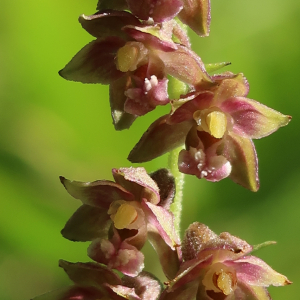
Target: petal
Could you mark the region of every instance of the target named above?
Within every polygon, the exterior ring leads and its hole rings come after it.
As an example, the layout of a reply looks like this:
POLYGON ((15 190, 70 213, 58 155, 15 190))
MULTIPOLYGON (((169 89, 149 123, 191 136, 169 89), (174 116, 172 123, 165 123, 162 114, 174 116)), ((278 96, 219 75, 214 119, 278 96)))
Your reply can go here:
MULTIPOLYGON (((211 92, 202 92, 200 93, 196 93, 193 95, 189 95, 186 98, 187 101, 174 111, 172 115, 169 117, 168 122, 170 124, 179 123, 184 121, 193 119, 193 114, 198 110, 202 110, 210 107, 213 100, 214 94, 211 92)), ((185 101, 184 97, 178 101, 185 101)))
POLYGON ((135 168, 132 167, 128 168, 113 169, 113 175, 116 182, 124 187, 128 190, 132 192, 132 194, 136 195, 136 201, 140 200, 140 202, 143 198, 155 204, 159 203, 160 200, 159 195, 159 189, 155 181, 151 178, 143 167, 135 168))
MULTIPOLYGON (((183 300, 181 299, 187 300, 191 300, 195 299, 195 297, 199 283, 196 281, 182 286, 171 292, 166 289, 165 290, 162 294, 160 300, 183 300)), ((212 300, 209 298, 199 298, 202 300, 212 300)))
POLYGON ((98 0, 97 9, 97 10, 102 11, 100 10, 110 9, 123 10, 128 9, 128 6, 126 0, 98 0))
POLYGON ((70 195, 75 198, 81 200, 83 204, 87 204, 93 206, 107 209, 113 201, 118 200, 134 200, 134 196, 117 183, 110 181, 104 180, 100 180, 92 182, 87 182, 71 181, 61 176, 60 179, 62 183, 70 195))
POLYGON ((170 125, 166 122, 168 115, 165 115, 160 118, 150 125, 148 129, 143 135, 141 139, 131 151, 128 157, 128 160, 134 163, 139 163, 149 161, 170 151, 180 146, 184 143, 186 136, 193 124, 193 121, 189 121, 183 122, 178 124, 170 125))
POLYGON ((127 26, 123 28, 123 30, 134 39, 137 41, 142 43, 146 46, 152 49, 164 51, 168 52, 173 51, 177 49, 177 47, 176 43, 174 43, 172 39, 162 31, 160 26, 146 26, 142 27, 134 26, 127 26))
POLYGON ((159 206, 154 205, 148 202, 143 202, 145 203, 142 203, 144 210, 146 213, 147 221, 155 227, 167 245, 173 250, 180 244, 179 238, 176 233, 174 226, 174 217, 172 213, 163 208, 159 206))
MULTIPOLYGON (((124 298, 124 299, 129 300, 127 299, 134 300, 142 300, 136 293, 134 288, 129 288, 125 286, 120 285, 116 286, 108 285, 108 286, 113 294, 110 295, 113 299, 120 300, 124 298)), ((109 300, 111 299, 109 298, 108 298, 109 300)))
POLYGON ((162 289, 162 286, 160 282, 156 277, 149 273, 144 271, 134 278, 126 276, 122 277, 123 284, 128 287, 135 288, 136 292, 141 299, 146 300, 154 300, 158 299, 162 289))
POLYGON ((124 75, 121 71, 117 70, 114 59, 118 49, 125 45, 125 41, 115 37, 111 37, 104 40, 97 40, 93 41, 80 50, 64 68, 59 73, 59 75, 68 80, 81 82, 84 83, 95 83, 108 84, 124 75))
POLYGON ((127 97, 126 97, 124 92, 127 90, 129 77, 125 75, 111 83, 109 86, 109 96, 110 100, 111 112, 113 120, 113 124, 114 124, 116 130, 121 130, 128 129, 132 124, 136 118, 137 116, 131 114, 124 111, 124 105, 127 97))
POLYGON ((147 20, 151 17, 156 23, 161 23, 170 19, 174 18, 182 8, 182 2, 179 0, 167 0, 163 1, 149 0, 138 0, 140 1, 132 0, 127 0, 128 5, 130 10, 140 19, 147 20))
POLYGON ((250 139, 237 135, 231 131, 224 139, 224 148, 222 152, 225 157, 229 160, 232 166, 232 170, 230 176, 231 179, 235 182, 252 191, 256 191, 259 189, 258 168, 258 164, 256 152, 254 145, 251 139, 250 139))
POLYGON ((59 261, 59 266, 62 267, 72 281, 77 284, 91 286, 100 287, 104 284, 108 283, 114 285, 121 284, 121 279, 111 270, 106 266, 90 262, 88 263, 72 263, 62 260, 59 261))
POLYGON ((175 179, 173 175, 171 174, 169 170, 165 169, 160 169, 150 174, 151 178, 155 181, 159 189, 160 199, 159 205, 164 208, 169 210, 170 206, 173 201, 175 194, 175 179))
POLYGON ((164 239, 158 231, 156 227, 151 224, 148 224, 148 237, 149 241, 157 253, 161 266, 165 275, 168 279, 173 279, 177 273, 178 272, 181 259, 181 254, 177 246, 175 249, 171 249, 169 245, 167 245, 164 239))
POLYGON ((74 285, 76 286, 72 286, 52 291, 43 295, 34 298, 31 300, 72 300, 76 299, 85 300, 97 300, 103 298, 103 293, 99 290, 94 287, 86 287, 78 286, 74 285))
POLYGON ((98 262, 107 265, 110 269, 115 269, 129 276, 135 277, 143 270, 144 266, 144 256, 138 249, 131 245, 125 242, 120 240, 118 244, 114 244, 108 240, 99 239, 92 242, 88 249, 88 253, 89 257, 98 262))
POLYGON ((63 237, 72 241, 90 241, 96 238, 103 237, 107 237, 108 232, 111 222, 109 215, 107 214, 107 210, 87 205, 82 205, 72 216, 68 221, 65 226, 60 233, 64 236, 63 237))
POLYGON ((260 286, 267 287, 271 285, 276 286, 282 286, 287 285, 292 283, 285 276, 279 273, 274 270, 262 260, 254 256, 247 256, 236 260, 232 262, 224 262, 226 265, 229 264, 233 266, 237 272, 238 279, 248 285, 260 286))
POLYGON ((243 284, 243 282, 239 282, 236 291, 235 289, 235 294, 238 300, 239 299, 244 299, 244 298, 248 300, 271 300, 271 298, 266 288, 259 286, 255 286, 243 284))
POLYGON ((233 126, 233 131, 237 134, 246 136, 250 138, 258 139, 269 135, 275 131, 279 128, 288 124, 292 117, 284 115, 279 112, 268 107, 256 101, 250 99, 239 97, 228 99, 221 104, 220 108, 225 112, 231 115, 234 123, 233 126))
POLYGON ((192 85, 196 88, 202 88, 209 87, 213 85, 211 78, 206 71, 203 63, 200 58, 197 54, 186 47, 178 44, 178 49, 172 52, 155 51, 164 64, 166 73, 188 84, 192 85))
POLYGON ((79 21, 84 29, 90 34, 95 37, 99 39, 103 39, 107 37, 114 36, 119 37, 125 40, 128 40, 128 35, 123 32, 121 28, 127 25, 139 25, 140 21, 134 16, 128 12, 124 11, 106 11, 104 12, 99 12, 93 15, 89 16, 84 15, 84 14, 79 17, 79 21))
POLYGON ((205 155, 202 149, 196 150, 198 149, 190 147, 189 150, 182 150, 179 154, 178 161, 178 165, 179 171, 183 173, 197 176, 199 179, 204 178, 209 181, 216 182, 221 180, 229 176, 231 172, 232 168, 230 162, 224 157, 220 155, 213 154, 209 155, 208 150, 205 155), (205 157, 205 159, 202 158, 205 157))
POLYGON ((178 16, 181 21, 188 26, 200 36, 209 36, 209 29, 211 17, 210 12, 210 0, 182 0, 184 5, 182 10, 178 16))

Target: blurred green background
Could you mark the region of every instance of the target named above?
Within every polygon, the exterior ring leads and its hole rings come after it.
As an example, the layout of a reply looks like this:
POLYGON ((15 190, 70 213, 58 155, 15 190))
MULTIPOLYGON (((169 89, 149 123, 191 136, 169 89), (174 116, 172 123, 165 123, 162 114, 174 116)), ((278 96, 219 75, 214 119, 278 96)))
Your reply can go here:
MULTIPOLYGON (((111 168, 131 166, 125 157, 152 121, 169 108, 160 108, 135 122, 131 129, 123 132, 115 132, 111 121, 107 86, 82 84, 65 81, 56 74, 71 58, 76 52, 93 39, 79 25, 77 18, 81 13, 90 14, 95 12, 96 1, 37 1, 14 1, 2 0, 2 15, 0 23, 1 46, 0 51, 0 166, 1 198, 0 225, 0 300, 19 300, 28 299, 52 289, 69 284, 68 278, 57 265, 60 258, 71 261, 87 261, 86 250, 87 244, 73 243, 62 238, 59 232, 69 217, 81 203, 67 194, 58 179, 59 174, 74 180, 89 181, 100 179, 112 179, 111 168)), ((300 2, 293 0, 280 1, 260 0, 245 1, 237 0, 220 1, 212 0, 212 15, 211 34, 209 38, 198 38, 192 34, 193 48, 206 63, 225 61, 233 63, 225 69, 235 72, 244 72, 250 83, 250 97, 286 114, 291 114, 293 119, 289 126, 264 139, 255 142, 259 158, 261 187, 257 193, 252 193, 226 179, 214 184, 191 177, 186 177, 182 229, 186 228, 192 221, 201 221, 217 232, 228 231, 254 244, 274 239, 279 244, 262 249, 256 254, 278 271, 288 276, 295 283, 287 288, 270 288, 273 299, 299 299, 299 267, 300 193, 299 142, 300 108, 298 102, 300 54, 300 2)), ((150 172, 167 165, 167 155, 143 165, 150 172)), ((158 273, 155 255, 147 259, 148 270, 158 273)), ((146 247, 148 253, 154 253, 146 247)))

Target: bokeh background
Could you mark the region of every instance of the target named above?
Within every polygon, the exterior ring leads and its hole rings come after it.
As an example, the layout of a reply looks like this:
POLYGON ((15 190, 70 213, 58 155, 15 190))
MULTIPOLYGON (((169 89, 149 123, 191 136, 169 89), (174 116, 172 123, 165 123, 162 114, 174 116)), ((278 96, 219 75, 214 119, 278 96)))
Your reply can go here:
MULTIPOLYGON (((96 1, 67 0, 63 1, 17 1, 1 0, 0 44, 0 187, 1 195, 0 220, 0 300, 19 300, 28 299, 45 292, 71 283, 58 265, 59 258, 71 261, 87 261, 86 251, 87 243, 73 243, 62 238, 59 231, 80 203, 67 194, 58 179, 59 174, 73 180, 90 181, 98 179, 112 179, 111 172, 112 167, 127 167, 131 165, 126 159, 128 153, 152 121, 167 111, 168 107, 160 108, 136 121, 130 130, 115 132, 111 121, 107 86, 82 84, 65 81, 56 74, 71 58, 76 52, 93 39, 79 25, 77 18, 81 13, 90 14, 95 12, 96 1)), ((235 72, 244 72, 250 83, 250 97, 293 117, 289 126, 264 139, 255 142, 259 158, 261 187, 257 193, 250 192, 226 179, 214 184, 191 177, 186 177, 182 226, 183 230, 194 220, 208 224, 215 232, 228 231, 254 244, 270 240, 278 241, 277 245, 265 248, 256 253, 275 269, 289 277, 295 284, 284 288, 270 288, 273 299, 299 299, 300 195, 299 141, 300 109, 299 103, 300 29, 300 2, 293 0, 278 1, 270 0, 254 0, 250 1, 232 0, 224 1, 212 0, 212 15, 211 34, 209 38, 199 38, 191 34, 194 49, 206 63, 228 61, 233 63, 226 69, 235 72)), ((167 155, 143 165, 150 172, 167 165, 167 155)), ((148 270, 160 273, 154 252, 147 246, 146 251, 150 253, 146 263, 148 270)))

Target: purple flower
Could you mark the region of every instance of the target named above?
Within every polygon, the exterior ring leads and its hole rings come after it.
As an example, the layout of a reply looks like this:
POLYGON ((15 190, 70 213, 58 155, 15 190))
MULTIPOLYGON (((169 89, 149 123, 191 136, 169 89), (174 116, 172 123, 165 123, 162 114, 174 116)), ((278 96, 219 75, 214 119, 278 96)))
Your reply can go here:
POLYGON ((128 128, 137 116, 141 116, 152 110, 158 105, 164 105, 170 102, 167 90, 168 79, 167 75, 173 76, 193 87, 203 87, 211 84, 211 78, 207 73, 201 60, 190 48, 188 37, 176 22, 172 20, 161 24, 154 24, 142 23, 133 15, 124 11, 106 11, 90 16, 82 15, 79 20, 85 30, 97 38, 79 51, 60 73, 62 77, 68 80, 90 83, 110 84, 110 101, 113 119, 116 129, 128 128))
POLYGON ((199 35, 202 36, 206 36, 209 34, 210 18, 210 0, 138 0, 140 1, 132 0, 99 0, 97 8, 98 10, 111 9, 123 10, 128 9, 136 16, 140 19, 145 20, 152 19, 154 22, 159 23, 165 22, 172 19, 177 16, 183 23, 187 25, 199 35))
POLYGON ((34 300, 70 300, 74 299, 87 300, 122 300, 126 299, 139 300, 145 299, 152 300, 157 300, 161 292, 161 284, 151 273, 143 272, 135 278, 131 278, 127 276, 120 277, 106 266, 94 263, 70 263, 66 261, 60 260, 59 264, 65 271, 74 284, 71 286, 56 290, 34 298, 34 300))
POLYGON ((190 225, 185 234, 182 247, 184 261, 175 279, 168 283, 168 287, 161 298, 163 300, 192 299, 196 296, 196 300, 226 300, 237 299, 241 300, 252 299, 254 300, 271 299, 266 289, 269 285, 280 286, 286 285, 291 283, 286 277, 276 272, 262 260, 254 256, 249 255, 253 248, 246 242, 226 232, 222 233, 218 236, 205 225, 196 222, 190 225))
POLYGON ((235 75, 229 72, 212 77, 216 85, 205 91, 194 91, 173 104, 174 108, 170 115, 162 117, 153 123, 129 155, 129 161, 134 162, 144 162, 157 157, 185 143, 187 148, 179 153, 179 170, 184 173, 194 175, 200 178, 205 178, 210 181, 218 181, 229 176, 235 182, 253 191, 257 191, 259 187, 257 158, 255 148, 252 139, 259 139, 272 133, 280 127, 287 125, 291 118, 253 100, 246 98, 249 90, 248 83, 242 74, 235 75))
POLYGON ((83 183, 85 182, 69 181, 61 176, 61 181, 69 193, 75 198, 81 200, 83 204, 73 215, 62 230, 62 235, 66 238, 73 241, 93 241, 88 251, 91 258, 121 271, 130 276, 135 276, 143 269, 143 256, 139 251, 145 244, 147 236, 156 249, 166 273, 174 274, 177 270, 180 256, 177 252, 179 241, 173 226, 173 215, 168 210, 174 196, 174 178, 163 168, 148 176, 144 168, 122 168, 113 170, 113 175, 115 182, 105 180, 83 183), (170 265, 163 259, 168 255, 175 263, 170 265))

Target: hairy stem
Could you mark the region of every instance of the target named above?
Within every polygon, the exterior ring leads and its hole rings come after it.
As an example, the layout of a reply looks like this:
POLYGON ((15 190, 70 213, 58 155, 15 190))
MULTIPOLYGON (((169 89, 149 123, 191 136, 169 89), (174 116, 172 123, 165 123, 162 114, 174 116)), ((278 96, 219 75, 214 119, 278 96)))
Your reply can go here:
MULTIPOLYGON (((175 179, 176 188, 176 192, 175 196, 174 201, 171 206, 171 210, 174 215, 174 223, 175 229, 179 235, 180 231, 180 225, 182 209, 183 190, 184 182, 184 174, 178 171, 178 156, 180 151, 182 150, 183 146, 173 150, 169 154, 169 158, 168 162, 169 168, 175 179)), ((179 99, 181 94, 185 94, 187 90, 187 86, 182 82, 170 76, 169 81, 169 89, 168 91, 170 99, 179 99)))
POLYGON ((174 223, 175 229, 178 234, 180 233, 180 225, 182 209, 183 190, 184 182, 184 174, 178 171, 178 155, 182 148, 183 147, 179 147, 170 152, 169 157, 169 168, 175 179, 176 188, 176 192, 175 196, 174 201, 171 206, 171 211, 173 212, 174 216, 174 223))

